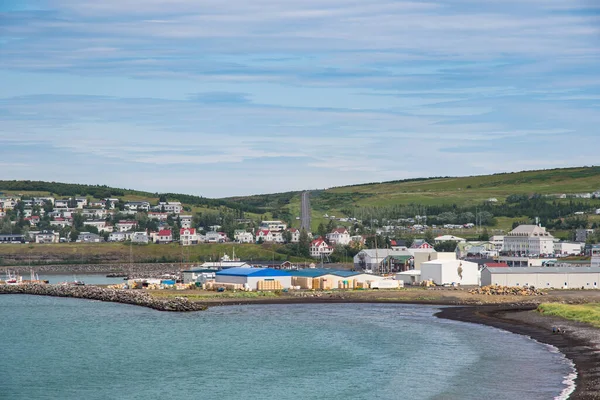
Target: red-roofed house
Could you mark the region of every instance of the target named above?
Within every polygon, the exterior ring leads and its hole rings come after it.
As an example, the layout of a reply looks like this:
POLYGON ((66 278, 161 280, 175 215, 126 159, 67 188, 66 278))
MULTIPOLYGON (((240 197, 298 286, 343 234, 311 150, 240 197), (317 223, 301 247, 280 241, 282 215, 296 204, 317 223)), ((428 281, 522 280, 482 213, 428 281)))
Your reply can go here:
POLYGON ((180 244, 184 246, 194 245, 198 244, 198 237, 195 228, 184 228, 180 229, 180 244))
POLYGON ((333 245, 347 245, 351 242, 351 237, 348 232, 346 228, 337 228, 332 232, 327 234, 326 236, 328 241, 333 245))
POLYGON ((329 246, 323 239, 319 238, 317 239, 312 241, 311 244, 310 249, 310 253, 312 257, 318 257, 330 255, 333 251, 333 247, 329 246))
POLYGON ((170 243, 173 241, 172 232, 171 230, 165 230, 167 229, 163 230, 160 230, 156 236, 156 243, 170 243))
POLYGON ((273 242, 274 238, 270 230, 259 230, 256 234, 256 238, 257 244, 262 238, 262 242, 273 242))

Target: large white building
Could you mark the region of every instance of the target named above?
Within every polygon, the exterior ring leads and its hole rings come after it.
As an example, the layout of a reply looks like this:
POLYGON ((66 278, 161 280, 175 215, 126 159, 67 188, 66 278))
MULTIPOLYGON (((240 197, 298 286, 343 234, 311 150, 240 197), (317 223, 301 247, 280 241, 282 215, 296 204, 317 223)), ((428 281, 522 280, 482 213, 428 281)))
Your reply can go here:
POLYGON ((452 235, 443 235, 435 238, 434 237, 434 242, 437 243, 445 242, 447 241, 462 242, 466 242, 466 239, 462 238, 452 235))
POLYGON ((504 244, 503 251, 506 252, 524 254, 554 254, 554 239, 552 235, 546 231, 546 229, 537 225, 520 225, 504 236, 504 244))
POLYGON ((600 282, 600 266, 592 267, 514 267, 484 268, 481 272, 481 284, 484 286, 491 285, 514 286, 533 286, 540 289, 549 288, 597 289, 600 282))
POLYGON ((582 251, 583 243, 571 242, 554 242, 554 254, 559 255, 579 255, 582 251))
POLYGON ((333 245, 348 245, 351 241, 351 237, 346 228, 339 228, 326 235, 327 240, 333 245))
POLYGON ((419 278, 423 281, 432 281, 438 285, 456 284, 465 285, 479 285, 479 279, 478 264, 462 260, 449 260, 439 259, 437 260, 423 262, 420 269, 421 273, 419 278))
POLYGON ((260 229, 264 230, 268 230, 272 232, 276 232, 283 231, 287 229, 287 224, 281 221, 277 220, 272 220, 274 221, 262 221, 260 225, 260 229))
POLYGON ((254 237, 252 233, 244 230, 235 230, 234 234, 234 238, 235 242, 240 243, 253 243, 254 241, 254 237))
POLYGON ((181 228, 180 231, 180 244, 184 246, 194 245, 198 244, 198 237, 195 228, 181 228))

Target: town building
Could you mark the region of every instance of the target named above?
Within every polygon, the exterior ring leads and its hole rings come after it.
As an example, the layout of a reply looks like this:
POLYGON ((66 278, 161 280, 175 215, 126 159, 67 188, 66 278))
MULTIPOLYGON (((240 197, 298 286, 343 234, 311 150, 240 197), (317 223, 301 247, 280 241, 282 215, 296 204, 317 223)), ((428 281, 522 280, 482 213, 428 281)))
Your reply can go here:
POLYGON ((267 230, 277 232, 283 231, 287 229, 287 224, 283 222, 278 220, 273 220, 275 221, 262 221, 260 225, 260 229, 265 230, 267 230))
POLYGON ((180 214, 183 209, 183 208, 180 202, 159 202, 159 204, 154 208, 158 211, 164 212, 172 214, 180 214))
POLYGON ((210 231, 205 233, 205 242, 210 243, 224 243, 228 241, 229 239, 225 233, 223 232, 210 231))
POLYGON ((131 231, 125 232, 120 231, 116 231, 109 234, 108 239, 108 241, 113 242, 121 242, 125 241, 130 240, 134 232, 131 231))
POLYGON ((151 206, 149 202, 147 201, 131 201, 133 202, 128 202, 124 204, 124 208, 127 210, 134 211, 149 211, 151 206))
MULTIPOLYGON (((72 221, 73 220, 62 217, 57 217, 53 219, 55 220, 50 221, 50 225, 53 226, 64 227, 68 226, 72 226, 72 221)), ((85 225, 85 220, 84 223, 85 225)))
POLYGON ((351 237, 346 228, 337 228, 332 232, 327 234, 326 237, 329 243, 334 246, 339 245, 345 246, 349 244, 351 240, 351 237))
POLYGON ((76 242, 81 243, 96 243, 103 242, 103 238, 96 234, 88 232, 81 232, 78 236, 76 240, 76 242))
POLYGON ((197 235, 196 230, 195 228, 181 228, 180 231, 180 244, 184 246, 195 245, 199 244, 198 243, 198 239, 197 235))
POLYGON ((600 282, 600 266, 594 267, 537 267, 515 268, 510 267, 506 268, 484 268, 481 272, 481 284, 485 286, 490 285, 515 286, 532 286, 541 289, 581 289, 597 289, 600 282))
POLYGON ((60 235, 58 232, 50 231, 44 231, 37 233, 35 236, 35 242, 38 243, 42 244, 51 243, 59 243, 60 239, 60 235))
POLYGON ((315 257, 315 258, 328 256, 333 253, 334 249, 330 246, 329 246, 323 239, 319 238, 312 241, 310 247, 310 253, 311 257, 315 257))
POLYGON ((256 242, 258 243, 262 242, 266 243, 270 243, 274 241, 273 235, 270 230, 266 229, 262 229, 257 231, 256 236, 256 242))
POLYGON ((552 235, 546 231, 546 229, 537 225, 520 225, 504 236, 504 243, 503 252, 522 254, 533 254, 537 255, 554 253, 554 239, 552 235))
POLYGON ((583 252, 584 243, 568 242, 554 242, 554 254, 558 256, 559 255, 565 256, 572 255, 578 255, 583 252))
POLYGON ((235 242, 240 243, 254 243, 254 237, 252 233, 244 230, 235 230, 234 233, 234 238, 235 242))
POLYGON ((131 231, 137 226, 137 222, 132 220, 119 220, 115 225, 115 230, 121 232, 127 232, 131 231))
POLYGON ((292 286, 291 281, 291 276, 289 272, 283 270, 279 270, 268 268, 230 268, 215 272, 215 279, 216 283, 220 283, 239 284, 250 290, 261 290, 261 286, 265 285, 272 282, 274 286, 278 286, 284 289, 288 289, 292 286))
POLYGON ((586 242, 589 236, 594 234, 594 229, 576 229, 575 236, 575 241, 578 242, 586 242))
POLYGON ((131 241, 132 243, 143 244, 148 244, 149 242, 149 237, 148 233, 144 231, 139 231, 141 232, 134 232, 131 236, 131 241))
POLYGON ((112 231, 112 227, 109 228, 109 227, 108 223, 104 220, 86 220, 88 221, 83 221, 83 225, 87 227, 95 227, 99 232, 108 231, 112 231))
POLYGON ((371 287, 371 285, 386 280, 381 276, 354 271, 316 268, 310 268, 300 270, 290 271, 293 286, 298 286, 302 289, 329 290, 334 289, 354 289, 360 286, 366 288, 371 287))
POLYGON ((181 215, 179 216, 180 224, 181 228, 192 228, 192 225, 193 219, 192 215, 181 215))
POLYGON ((24 235, 20 234, 0 234, 0 244, 15 243, 21 243, 25 242, 25 238, 24 235))
POLYGON ((162 229, 157 233, 155 241, 157 243, 163 244, 170 243, 173 241, 172 231, 168 229, 162 229))
POLYGON ((501 252, 503 248, 504 244, 504 236, 502 235, 493 235, 495 236, 491 236, 489 242, 493 244, 498 252, 501 252))
POLYGON ((167 220, 169 215, 168 213, 158 212, 149 212, 148 214, 148 218, 152 220, 165 221, 167 220))
POLYGON ((289 231, 291 235, 291 243, 298 243, 300 240, 300 235, 301 233, 299 229, 294 228, 290 228, 289 231))
POLYGON ((449 241, 460 242, 466 242, 466 239, 462 238, 452 235, 443 235, 435 238, 434 237, 434 242, 437 243, 445 242, 449 241))
POLYGON ((423 281, 431 281, 437 285, 448 285, 452 284, 469 285, 479 285, 479 279, 478 264, 462 260, 441 260, 439 259, 422 263, 420 271, 421 271, 420 278, 423 281))
POLYGON ((596 267, 600 268, 600 245, 593 245, 591 249, 591 267, 596 267))
POLYGON ((387 256, 406 256, 410 257, 413 255, 407 250, 383 249, 364 249, 355 255, 353 260, 355 269, 359 270, 360 269, 367 271, 379 271, 382 263, 387 256))

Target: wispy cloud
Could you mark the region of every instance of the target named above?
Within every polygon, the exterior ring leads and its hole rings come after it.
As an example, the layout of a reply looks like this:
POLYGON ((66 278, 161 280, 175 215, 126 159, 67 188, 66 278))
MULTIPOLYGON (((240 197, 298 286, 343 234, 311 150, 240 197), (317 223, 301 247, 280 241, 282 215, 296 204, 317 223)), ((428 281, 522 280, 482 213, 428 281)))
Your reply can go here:
POLYGON ((72 0, 23 1, 0 7, 2 58, 0 104, 0 154, 4 172, 14 178, 66 180, 198 193, 213 196, 319 187, 426 175, 467 174, 534 167, 587 164, 597 161, 600 88, 600 17, 597 3, 587 0, 508 0, 502 3, 467 0, 396 1, 310 0, 301 1, 129 0, 82 1, 72 0), (585 146, 571 146, 585 140, 585 146))

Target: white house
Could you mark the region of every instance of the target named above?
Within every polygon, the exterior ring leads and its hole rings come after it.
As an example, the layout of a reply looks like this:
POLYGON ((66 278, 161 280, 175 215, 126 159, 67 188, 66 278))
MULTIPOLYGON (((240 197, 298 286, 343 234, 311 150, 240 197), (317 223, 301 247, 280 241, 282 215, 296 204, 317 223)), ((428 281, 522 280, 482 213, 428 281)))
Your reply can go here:
POLYGON ((466 242, 466 239, 462 238, 452 235, 444 235, 434 238, 435 243, 447 242, 448 241, 462 242, 466 242))
POLYGON ((198 244, 198 239, 197 235, 196 230, 195 228, 181 228, 180 231, 180 244, 184 246, 194 245, 198 244))
POLYGON ((192 222, 193 218, 192 215, 180 215, 179 217, 181 225, 181 228, 191 228, 192 226, 192 222))
POLYGON ((180 214, 183 209, 183 208, 180 202, 161 202, 154 208, 159 211, 163 211, 167 213, 176 214, 180 214))
POLYGON ((128 231, 130 232, 126 232, 116 231, 118 232, 113 232, 109 234, 108 241, 113 242, 120 242, 128 240, 131 240, 131 238, 134 232, 128 231))
POLYGON ((85 226, 92 226, 97 228, 99 232, 108 231, 112 229, 108 229, 108 225, 106 221, 104 220, 90 220, 88 221, 84 221, 83 224, 85 226))
POLYGON ((115 225, 116 230, 120 232, 127 232, 132 230, 136 227, 137 223, 136 221, 128 220, 119 220, 115 225))
POLYGON ((260 225, 260 229, 264 230, 275 231, 283 231, 287 229, 287 225, 283 222, 278 220, 273 220, 275 221, 262 221, 260 225))
POLYGON ((146 231, 141 231, 139 232, 135 232, 131 235, 131 239, 132 243, 145 244, 149 243, 149 237, 146 231))
POLYGON ((169 214, 161 212, 149 212, 148 214, 148 218, 154 220, 162 221, 166 221, 168 218, 168 216, 169 214))
POLYGON ((552 235, 546 231, 546 229, 537 225, 520 225, 504 236, 504 244, 503 251, 507 252, 523 254, 554 254, 554 239, 552 235))
POLYGON ((81 215, 88 218, 101 219, 106 218, 107 214, 106 210, 104 209, 84 209, 81 211, 81 215))
POLYGON ((72 220, 61 217, 56 217, 52 222, 51 220, 50 225, 53 226, 58 226, 63 227, 68 226, 72 226, 72 220))
POLYGON ((323 239, 319 238, 319 239, 314 240, 311 242, 310 249, 310 254, 312 257, 316 257, 327 256, 333 253, 334 249, 326 243, 323 239))
POLYGON ((75 198, 76 208, 81 209, 82 209, 89 204, 86 198, 75 198))
POLYGON ((81 232, 78 236, 76 242, 80 242, 95 243, 101 242, 104 240, 98 235, 93 233, 87 232, 81 232))
POLYGON ((327 240, 333 245, 348 245, 351 241, 351 237, 346 228, 338 228, 331 232, 326 235, 327 240))
POLYGON ((56 199, 55 202, 54 207, 57 208, 68 208, 69 206, 69 199, 56 199))
POLYGON ((227 242, 228 238, 226 234, 222 232, 208 231, 205 236, 205 241, 209 243, 222 243, 227 242))
POLYGON ((252 233, 244 230, 235 230, 234 234, 234 238, 235 242, 240 243, 254 243, 254 237, 252 233))
POLYGON ((298 243, 300 239, 300 230, 295 228, 290 228, 289 231, 291 235, 291 242, 294 243, 298 243))
POLYGON ((149 211, 150 209, 150 203, 146 201, 131 201, 133 202, 129 202, 125 203, 124 208, 128 210, 135 211, 149 211))
POLYGON ((50 231, 43 231, 35 235, 35 242, 38 243, 59 243, 60 236, 58 232, 50 231))
POLYGON ((262 242, 269 243, 274 242, 274 239, 273 235, 270 230, 260 229, 256 234, 256 240, 257 244, 262 238, 262 242))

